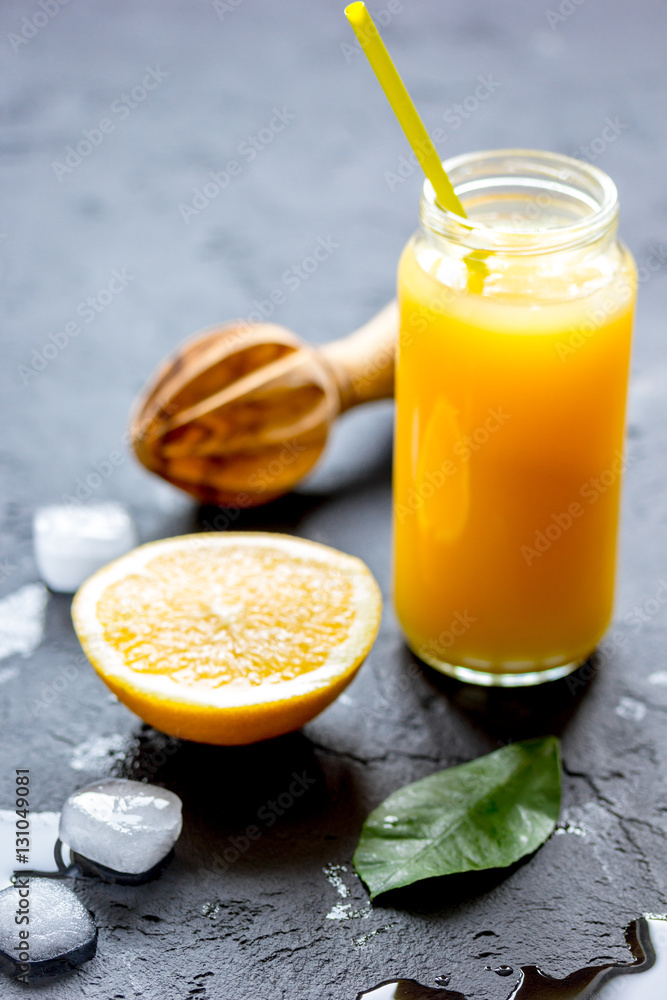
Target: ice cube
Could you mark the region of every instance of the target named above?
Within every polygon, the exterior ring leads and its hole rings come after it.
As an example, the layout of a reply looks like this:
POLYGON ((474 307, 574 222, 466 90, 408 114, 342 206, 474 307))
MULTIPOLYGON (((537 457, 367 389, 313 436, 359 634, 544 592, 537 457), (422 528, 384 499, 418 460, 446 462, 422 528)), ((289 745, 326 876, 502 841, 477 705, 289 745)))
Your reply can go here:
POLYGON ((46 607, 48 599, 48 592, 42 583, 30 583, 0 600, 0 660, 18 653, 28 658, 40 644, 43 634, 46 607))
POLYGON ((5 960, 4 964, 16 977, 26 973, 28 977, 59 974, 92 958, 96 952, 97 929, 90 914, 71 889, 58 881, 45 878, 30 878, 17 876, 16 884, 0 891, 0 952, 5 960), (16 922, 23 913, 29 919, 21 923, 16 922), (19 937, 21 931, 27 931, 27 936, 19 937))
POLYGON ((126 779, 111 778, 89 784, 71 795, 63 806, 60 823, 60 839, 75 852, 96 863, 117 872, 135 874, 145 873, 156 866, 171 850, 179 836, 182 825, 182 804, 180 798, 172 792, 156 786, 126 779))
POLYGON ((56 505, 39 508, 35 513, 33 525, 35 557, 41 577, 53 591, 72 593, 94 572, 110 561, 123 555, 137 545, 136 530, 127 509, 121 504, 112 502, 82 505, 56 505))

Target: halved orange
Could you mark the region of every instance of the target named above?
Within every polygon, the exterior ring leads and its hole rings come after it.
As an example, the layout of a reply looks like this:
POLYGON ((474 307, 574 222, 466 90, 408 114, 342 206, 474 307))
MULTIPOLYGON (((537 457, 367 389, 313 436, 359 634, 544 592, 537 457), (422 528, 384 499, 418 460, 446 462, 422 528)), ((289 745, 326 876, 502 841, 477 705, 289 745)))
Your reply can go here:
POLYGON ((290 536, 257 532, 224 532, 180 536, 143 545, 98 571, 82 585, 75 597, 72 610, 75 629, 91 663, 116 696, 151 726, 175 736, 199 742, 227 745, 252 743, 298 729, 329 705, 350 682, 370 650, 378 631, 382 605, 379 587, 367 566, 359 559, 317 543, 290 536))

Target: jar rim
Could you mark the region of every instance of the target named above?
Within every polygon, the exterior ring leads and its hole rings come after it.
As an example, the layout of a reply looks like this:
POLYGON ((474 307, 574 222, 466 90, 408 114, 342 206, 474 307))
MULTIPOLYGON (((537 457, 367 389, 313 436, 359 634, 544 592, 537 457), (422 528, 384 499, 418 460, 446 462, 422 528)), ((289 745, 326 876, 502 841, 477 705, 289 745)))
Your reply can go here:
POLYGON ((574 248, 593 242, 615 226, 618 215, 618 194, 615 184, 604 171, 590 163, 562 154, 530 149, 509 148, 466 153, 449 158, 442 162, 458 197, 463 201, 470 192, 507 186, 532 188, 566 195, 591 211, 574 221, 550 227, 513 229, 487 225, 479 220, 463 218, 443 208, 437 203, 434 189, 428 179, 424 182, 420 206, 421 223, 431 232, 470 249, 496 251, 513 254, 542 253, 574 248))

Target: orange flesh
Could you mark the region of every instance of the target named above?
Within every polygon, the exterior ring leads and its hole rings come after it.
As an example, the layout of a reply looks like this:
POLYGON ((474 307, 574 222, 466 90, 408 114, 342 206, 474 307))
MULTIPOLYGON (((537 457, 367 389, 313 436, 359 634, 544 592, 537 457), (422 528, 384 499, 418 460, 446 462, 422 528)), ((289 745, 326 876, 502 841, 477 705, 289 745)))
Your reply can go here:
POLYGON ((222 553, 193 543, 191 550, 168 552, 149 561, 144 570, 113 583, 105 590, 97 604, 97 618, 104 628, 104 640, 122 655, 127 666, 138 672, 168 675, 180 684, 217 688, 234 680, 259 685, 266 681, 288 680, 323 666, 334 648, 346 639, 355 616, 350 579, 337 568, 314 560, 286 558, 277 550, 258 546, 227 546, 222 553))

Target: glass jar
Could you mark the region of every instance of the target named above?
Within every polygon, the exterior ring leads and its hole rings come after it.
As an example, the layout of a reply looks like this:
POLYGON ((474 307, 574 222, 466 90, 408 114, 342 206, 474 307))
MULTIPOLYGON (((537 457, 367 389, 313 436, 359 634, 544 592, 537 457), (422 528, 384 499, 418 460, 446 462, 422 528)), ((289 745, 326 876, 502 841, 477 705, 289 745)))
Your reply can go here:
POLYGON ((599 168, 563 155, 529 150, 501 150, 457 156, 444 164, 468 217, 464 220, 438 207, 431 184, 425 182, 421 204, 421 228, 406 245, 399 265, 398 290, 401 321, 396 388, 397 412, 394 484, 394 582, 397 613, 411 649, 431 666, 471 683, 511 686, 534 684, 564 676, 588 658, 611 620, 627 387, 636 280, 633 258, 617 238, 618 199, 614 183, 599 168))

